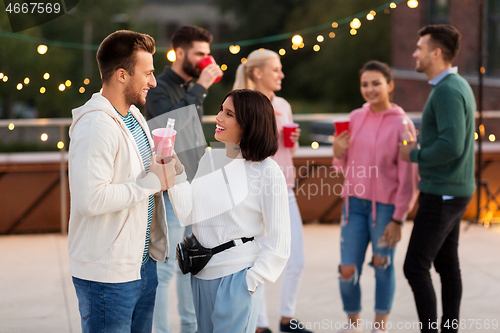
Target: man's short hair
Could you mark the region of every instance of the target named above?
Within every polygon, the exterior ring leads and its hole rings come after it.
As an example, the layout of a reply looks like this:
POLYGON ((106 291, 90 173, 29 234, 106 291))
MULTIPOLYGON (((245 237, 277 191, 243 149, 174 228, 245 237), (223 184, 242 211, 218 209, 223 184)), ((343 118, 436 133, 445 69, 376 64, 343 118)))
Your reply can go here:
POLYGON ((134 70, 137 60, 135 56, 135 51, 142 50, 152 54, 155 54, 155 40, 149 35, 126 30, 119 30, 106 37, 101 43, 96 56, 103 83, 107 83, 110 79, 115 71, 121 68, 127 71, 130 75, 134 75, 134 70))
POLYGON ((431 43, 433 43, 436 48, 440 48, 442 52, 443 56, 443 60, 450 63, 454 60, 458 53, 460 48, 460 41, 461 35, 457 29, 451 25, 442 24, 440 25, 428 25, 419 30, 419 36, 422 37, 429 34, 431 43))
POLYGON ((192 47, 192 42, 196 41, 200 41, 210 43, 212 42, 213 38, 212 34, 208 31, 202 28, 196 26, 186 25, 176 30, 174 34, 171 39, 171 44, 173 49, 176 50, 179 46, 186 50, 192 47))

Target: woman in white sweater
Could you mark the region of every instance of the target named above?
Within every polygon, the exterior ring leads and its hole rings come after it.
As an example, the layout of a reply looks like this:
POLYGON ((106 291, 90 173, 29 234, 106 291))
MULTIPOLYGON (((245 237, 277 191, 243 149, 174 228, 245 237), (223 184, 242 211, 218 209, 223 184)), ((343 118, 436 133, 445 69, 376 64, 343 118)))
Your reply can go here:
POLYGON ((290 255, 290 228, 287 187, 284 176, 276 162, 270 158, 278 148, 278 133, 273 107, 266 96, 256 91, 243 89, 229 92, 224 99, 216 119, 215 139, 225 144, 225 149, 209 149, 202 158, 194 181, 188 183, 184 172, 176 177, 176 185, 168 191, 176 214, 184 225, 193 225, 193 233, 204 248, 212 248, 234 240, 235 246, 214 255, 203 269, 192 277, 193 298, 200 332, 255 332, 258 312, 263 295, 261 285, 266 281, 275 282, 282 272, 290 255), (252 238, 266 236, 262 246, 252 238))

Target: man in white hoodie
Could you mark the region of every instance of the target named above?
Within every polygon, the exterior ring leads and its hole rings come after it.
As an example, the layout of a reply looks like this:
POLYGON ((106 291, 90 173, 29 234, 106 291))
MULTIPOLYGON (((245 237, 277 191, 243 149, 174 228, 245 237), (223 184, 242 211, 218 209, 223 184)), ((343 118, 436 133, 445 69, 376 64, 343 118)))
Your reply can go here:
POLYGON ((70 262, 70 270, 78 299, 83 332, 151 332, 153 312, 157 285, 156 261, 168 261, 168 240, 165 210, 161 192, 174 185, 174 162, 165 165, 157 164, 151 152, 153 143, 145 120, 135 105, 143 105, 149 89, 156 86, 153 63, 155 43, 151 36, 130 31, 117 31, 104 39, 97 52, 97 59, 103 84, 101 93, 97 93, 83 106, 73 110, 73 122, 70 128, 69 167, 69 181, 71 196, 71 208, 68 243, 70 262))

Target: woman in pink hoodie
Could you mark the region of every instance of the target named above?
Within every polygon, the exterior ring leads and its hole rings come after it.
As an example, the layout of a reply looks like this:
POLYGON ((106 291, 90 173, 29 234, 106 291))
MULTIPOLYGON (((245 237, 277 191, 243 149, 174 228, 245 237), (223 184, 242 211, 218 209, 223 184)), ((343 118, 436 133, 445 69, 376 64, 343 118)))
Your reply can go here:
POLYGON ((362 327, 356 327, 356 321, 360 318, 361 306, 361 292, 359 281, 368 245, 372 242, 373 256, 369 266, 374 267, 376 280, 375 303, 375 319, 373 333, 387 332, 386 325, 393 301, 395 288, 395 277, 393 259, 396 243, 400 240, 402 225, 413 206, 416 198, 418 177, 417 165, 400 160, 398 146, 400 141, 416 139, 414 126, 402 108, 391 102, 391 94, 394 88, 392 72, 388 65, 377 61, 370 61, 364 65, 360 72, 361 93, 366 102, 363 107, 351 112, 349 130, 337 135, 333 144, 334 154, 334 164, 339 172, 343 172, 345 176, 343 195, 345 200, 341 226, 341 238, 340 289, 345 311, 351 324, 340 332, 361 333, 362 327))

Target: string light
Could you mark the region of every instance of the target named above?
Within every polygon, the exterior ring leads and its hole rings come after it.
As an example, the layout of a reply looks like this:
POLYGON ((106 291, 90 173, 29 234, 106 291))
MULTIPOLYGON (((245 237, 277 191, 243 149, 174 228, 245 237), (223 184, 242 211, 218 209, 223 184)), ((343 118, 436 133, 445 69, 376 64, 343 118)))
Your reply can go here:
POLYGON ((3 82, 7 82, 8 80, 8 76, 6 75, 4 75, 2 79, 3 82))
POLYGON ((418 3, 419 4, 417 0, 408 0, 407 3, 408 7, 413 9, 418 7, 418 3))
POLYGON ((40 138, 41 138, 42 141, 47 141, 48 139, 48 135, 45 133, 43 133, 40 138))
POLYGON ((0 73, 0 78, 1 80, 4 76, 4 74, 2 73, 0 73))
POLYGON ((292 38, 292 43, 293 45, 297 45, 297 46, 303 43, 303 39, 302 36, 298 35, 294 35, 292 38))
POLYGON ((284 56, 286 54, 286 50, 282 48, 281 48, 278 53, 282 56, 284 56))
POLYGON ((489 140, 492 142, 493 142, 497 139, 496 138, 494 134, 490 134, 489 136, 489 140))
POLYGON ((86 85, 88 85, 90 82, 91 81, 87 78, 82 82, 86 85))
POLYGON ((374 19, 374 15, 370 13, 368 15, 367 13, 366 19, 370 21, 374 19))
POLYGON ((293 50, 297 50, 299 48, 298 45, 293 44, 292 47, 293 50))
POLYGON ((385 15, 386 14, 390 14, 390 10, 387 8, 385 9, 384 10, 385 15))
POLYGON ((169 61, 171 62, 175 62, 176 58, 176 55, 174 50, 169 50, 171 51, 168 51, 166 56, 169 61))
POLYGON ((316 45, 313 46, 313 50, 316 52, 318 52, 320 50, 320 46, 316 44, 316 45))
POLYGON ((18 89, 16 90, 21 90, 23 87, 22 83, 19 83, 16 88, 18 89))
POLYGON ((338 27, 338 23, 337 22, 333 22, 332 24, 332 28, 337 28, 338 27))
POLYGON ((361 25, 361 21, 357 18, 354 18, 350 23, 350 27, 353 29, 359 29, 361 25))
POLYGON ((299 48, 304 48, 305 44, 304 43, 300 43, 302 44, 298 45, 299 48))
POLYGON ((12 131, 13 129, 14 131, 15 125, 13 123, 9 123, 8 128, 8 129, 12 131))
POLYGON ((46 92, 46 88, 45 87, 41 87, 39 91, 40 91, 41 94, 44 94, 46 92))
POLYGON ((370 13, 371 14, 374 16, 376 15, 376 12, 373 10, 371 10, 370 13))
POLYGON ((65 90, 66 88, 67 87, 63 84, 60 84, 58 88, 61 92, 65 90))
POLYGON ((226 64, 222 64, 220 67, 222 71, 226 71, 228 67, 227 66, 226 64))
POLYGON ((65 84, 68 88, 69 87, 72 85, 72 82, 69 80, 66 80, 65 84))
POLYGON ((37 52, 42 55, 46 53, 48 50, 48 49, 47 45, 41 44, 37 47, 37 52))
POLYGON ((397 7, 396 3, 392 2, 391 4, 390 2, 390 8, 395 9, 397 7))
POLYGON ((321 43, 322 42, 324 41, 324 37, 322 35, 318 35, 317 37, 317 41, 321 43))
POLYGON ((318 149, 319 147, 319 143, 315 141, 311 143, 311 148, 314 149, 318 149))
POLYGON ((356 35, 357 34, 357 30, 355 29, 351 29, 350 32, 351 35, 356 35))
POLYGON ((30 80, 27 76, 24 80, 24 84, 27 85, 30 83, 30 80))
POLYGON ((84 87, 80 87, 79 89, 79 93, 83 94, 85 92, 85 88, 84 87))
POLYGON ((50 74, 49 73, 45 73, 43 76, 43 79, 48 80, 50 78, 50 74))
POLYGON ((242 58, 241 61, 242 64, 246 63, 247 59, 246 58, 242 58))
POLYGON ((477 132, 474 133, 475 140, 478 140, 478 136, 479 137, 477 132))
POLYGON ((239 53, 240 49, 240 46, 238 45, 231 45, 230 47, 229 45, 229 49, 230 53, 235 54, 239 53))
POLYGON ((336 35, 335 34, 334 32, 330 32, 329 35, 329 37, 333 39, 336 35))
POLYGON ((64 147, 64 142, 60 141, 57 143, 57 148, 59 149, 63 149, 64 147))

